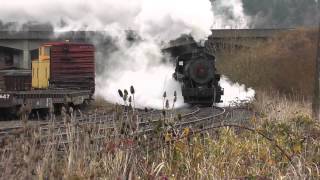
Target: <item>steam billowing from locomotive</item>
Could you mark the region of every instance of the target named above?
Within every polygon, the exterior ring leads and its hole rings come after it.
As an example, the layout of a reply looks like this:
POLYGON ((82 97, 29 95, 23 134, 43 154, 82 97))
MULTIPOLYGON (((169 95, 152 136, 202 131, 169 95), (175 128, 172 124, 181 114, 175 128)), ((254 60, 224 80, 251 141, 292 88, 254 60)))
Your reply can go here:
POLYGON ((120 0, 116 1, 112 0, 97 0, 93 1, 81 0, 31 0, 25 1, 19 0, 1 1, 0 12, 1 22, 18 22, 20 25, 26 23, 30 22, 49 23, 53 25, 56 31, 81 30, 106 31, 112 36, 119 36, 123 30, 130 29, 135 31, 145 38, 149 37, 159 40, 166 40, 174 38, 178 36, 182 33, 190 33, 197 38, 201 38, 210 33, 210 28, 214 19, 211 9, 211 4, 209 0, 133 0, 120 0))
MULTIPOLYGON (((230 15, 222 12, 212 12, 212 3, 208 0, 120 0, 116 1, 112 0, 97 0, 93 1, 79 0, 57 0, 53 1, 41 0, 29 0, 27 1, 15 0, 1 2, 0 11, 0 19, 3 23, 10 22, 18 22, 19 25, 30 22, 48 23, 52 25, 55 31, 60 33, 70 30, 94 30, 105 31, 106 38, 93 38, 92 41, 98 46, 97 60, 97 68, 103 70, 97 74, 97 94, 100 95, 113 102, 122 102, 116 93, 117 89, 122 89, 127 88, 133 84, 136 88, 137 94, 136 104, 143 106, 152 106, 157 108, 162 106, 162 97, 163 91, 172 92, 176 90, 179 91, 179 85, 171 77, 174 68, 160 51, 162 42, 173 39, 183 34, 190 34, 198 40, 206 38, 210 33, 210 29, 214 22, 214 28, 234 27, 235 21, 226 21, 230 15), (141 37, 139 41, 129 41, 124 30, 132 29, 141 37), (107 40, 112 42, 105 46, 99 46, 105 43, 100 41, 107 40)), ((235 14, 244 13, 235 6, 239 6, 238 1, 231 1, 236 3, 221 3, 225 0, 218 0, 215 2, 222 2, 216 4, 213 10, 219 9, 218 5, 229 10, 235 14)), ((246 22, 241 21, 242 27, 246 25, 246 22)), ((180 106, 182 105, 181 98, 178 98, 180 106)), ((15 29, 20 29, 18 24, 15 29)))

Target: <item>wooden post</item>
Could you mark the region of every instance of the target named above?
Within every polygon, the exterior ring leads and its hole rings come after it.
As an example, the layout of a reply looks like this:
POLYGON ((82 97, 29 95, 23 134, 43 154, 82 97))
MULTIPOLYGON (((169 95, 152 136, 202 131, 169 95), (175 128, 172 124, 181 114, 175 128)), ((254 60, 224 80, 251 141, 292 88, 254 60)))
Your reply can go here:
POLYGON ((313 105, 313 116, 315 120, 319 121, 320 119, 319 113, 320 113, 320 92, 319 93, 320 89, 320 15, 319 10, 320 4, 318 0, 318 10, 317 17, 319 22, 318 27, 318 32, 317 49, 316 61, 315 76, 314 92, 313 105))

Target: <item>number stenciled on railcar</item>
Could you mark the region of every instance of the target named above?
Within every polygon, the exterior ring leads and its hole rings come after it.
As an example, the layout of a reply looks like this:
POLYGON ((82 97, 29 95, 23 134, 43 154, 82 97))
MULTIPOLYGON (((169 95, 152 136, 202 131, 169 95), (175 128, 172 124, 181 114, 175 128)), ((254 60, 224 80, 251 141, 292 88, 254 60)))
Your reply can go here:
POLYGON ((10 94, 0 94, 0 99, 9 99, 10 98, 10 94))

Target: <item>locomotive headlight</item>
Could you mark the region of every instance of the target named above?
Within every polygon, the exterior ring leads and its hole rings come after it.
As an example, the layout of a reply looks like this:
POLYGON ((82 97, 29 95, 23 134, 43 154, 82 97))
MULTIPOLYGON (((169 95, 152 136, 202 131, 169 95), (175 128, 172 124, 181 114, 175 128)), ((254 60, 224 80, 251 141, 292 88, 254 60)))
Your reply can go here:
POLYGON ((212 68, 212 64, 210 61, 204 60, 196 60, 192 62, 191 63, 189 67, 189 72, 191 79, 195 82, 199 84, 203 84, 208 83, 213 79, 214 75, 214 68, 212 68))
POLYGON ((196 68, 195 66, 196 75, 199 77, 206 77, 208 73, 208 68, 203 66, 201 63, 200 66, 199 64, 196 68))

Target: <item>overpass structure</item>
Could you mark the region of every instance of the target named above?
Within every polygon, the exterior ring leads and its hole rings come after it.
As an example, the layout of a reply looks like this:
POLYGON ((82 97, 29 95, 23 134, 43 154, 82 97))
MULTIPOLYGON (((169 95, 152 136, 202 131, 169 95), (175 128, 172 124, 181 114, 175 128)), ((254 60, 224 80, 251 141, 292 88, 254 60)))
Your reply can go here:
POLYGON ((29 69, 31 65, 31 60, 37 58, 39 46, 44 43, 50 41, 63 41, 68 40, 76 42, 86 42, 90 40, 96 32, 84 31, 72 31, 60 33, 55 32, 51 31, 0 31, 0 68, 10 66, 21 69, 29 69))
MULTIPOLYGON (((87 42, 91 40, 95 36, 103 34, 105 32, 85 31, 72 31, 60 33, 52 30, 39 30, 33 29, 31 30, 14 31, 4 30, 0 30, 0 69, 4 69, 1 67, 13 67, 21 69, 29 69, 31 65, 31 60, 37 57, 38 52, 37 50, 40 45, 45 42, 52 41, 61 41, 68 40, 78 42, 87 42)), ((252 46, 255 42, 263 41, 271 37, 277 33, 284 32, 292 29, 224 29, 219 30, 212 30, 212 35, 209 37, 207 42, 209 46, 216 50, 223 48, 227 46, 252 46)))
POLYGON ((277 34, 282 33, 293 31, 296 29, 227 29, 229 30, 223 29, 215 29, 213 30, 212 31, 212 35, 209 36, 206 45, 211 50, 216 52, 222 49, 238 48, 247 47, 251 48, 250 47, 254 46, 258 43, 264 42, 277 34))

